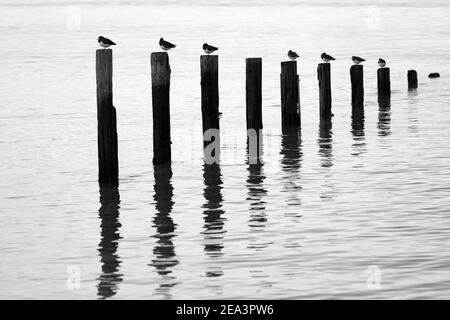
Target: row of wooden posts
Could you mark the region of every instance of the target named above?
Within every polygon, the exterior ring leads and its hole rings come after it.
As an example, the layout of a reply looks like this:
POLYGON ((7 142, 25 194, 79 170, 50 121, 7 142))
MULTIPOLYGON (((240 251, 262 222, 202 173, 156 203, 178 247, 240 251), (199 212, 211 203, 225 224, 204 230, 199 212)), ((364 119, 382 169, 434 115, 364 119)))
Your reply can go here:
MULTIPOLYGON (((98 138, 99 182, 118 184, 118 147, 116 109, 113 105, 112 74, 112 49, 98 49, 96 55, 98 138)), ((164 52, 156 52, 151 54, 152 99, 153 127, 153 164, 165 164, 171 162, 170 103, 170 77, 171 73, 168 54, 164 52)), ((201 106, 203 134, 211 129, 220 129, 219 118, 218 55, 202 55, 200 59, 201 71, 201 106)), ((299 81, 296 61, 281 62, 281 107, 282 133, 285 134, 293 129, 300 129, 301 123, 299 81)), ((246 58, 246 115, 247 129, 253 129, 259 132, 263 128, 262 117, 262 58, 246 58)), ((332 116, 331 74, 329 63, 320 63, 317 70, 318 74, 320 110, 320 120, 329 120, 332 116)), ((353 115, 363 114, 364 94, 363 65, 353 65, 350 70, 352 93, 352 111, 353 115)), ((379 68, 377 76, 378 80, 378 93, 380 97, 388 97, 391 93, 389 68, 379 68)), ((412 89, 417 88, 417 72, 411 69, 408 73, 408 87, 412 89)))

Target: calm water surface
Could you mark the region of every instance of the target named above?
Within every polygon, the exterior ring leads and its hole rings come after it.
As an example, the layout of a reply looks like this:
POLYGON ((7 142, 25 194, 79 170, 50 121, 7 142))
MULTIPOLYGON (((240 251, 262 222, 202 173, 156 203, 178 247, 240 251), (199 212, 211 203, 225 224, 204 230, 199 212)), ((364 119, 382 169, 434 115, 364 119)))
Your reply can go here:
POLYGON ((84 4, 75 7, 49 4, 33 6, 0 5, 0 157, 0 298, 112 299, 321 298, 450 298, 450 181, 450 87, 448 7, 401 7, 283 6, 121 5, 99 6, 84 4), (97 166, 95 76, 96 37, 101 34, 119 43, 114 50, 114 102, 118 113, 120 184, 119 190, 97 185, 97 166), (157 41, 161 35, 179 45, 170 55, 172 72, 171 104, 173 165, 153 168, 149 52, 158 50, 157 41), (222 154, 221 165, 205 166, 202 158, 199 57, 203 41, 220 47, 220 94, 222 154), (245 57, 263 56, 264 164, 246 165, 245 98, 245 57), (280 64, 290 47, 300 53, 302 133, 281 136, 279 80, 280 64), (333 110, 335 116, 330 124, 319 124, 316 66, 322 50, 338 57, 332 68, 333 110), (351 120, 349 68, 351 55, 365 56, 365 120, 351 120), (391 108, 379 107, 376 94, 376 60, 384 56, 391 68, 392 92, 391 108), (419 72, 419 90, 407 92, 406 71, 412 67, 419 72), (381 271, 381 288, 374 290, 367 285, 369 267, 381 271), (72 277, 80 272, 80 289, 73 288, 72 277), (431 80, 425 76, 430 72, 441 72, 441 79, 431 80))

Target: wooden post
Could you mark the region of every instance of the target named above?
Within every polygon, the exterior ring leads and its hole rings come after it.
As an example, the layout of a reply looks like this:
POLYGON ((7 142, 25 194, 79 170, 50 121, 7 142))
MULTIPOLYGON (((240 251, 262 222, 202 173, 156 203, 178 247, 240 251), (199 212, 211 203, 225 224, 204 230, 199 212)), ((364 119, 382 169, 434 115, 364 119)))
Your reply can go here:
POLYGON ((155 52, 151 54, 151 67, 152 89, 152 102, 153 124, 153 164, 166 164, 171 162, 171 145, 170 122, 170 77, 171 71, 169 63, 169 58, 167 52, 155 52))
POLYGON ((377 72, 378 84, 378 95, 389 95, 391 94, 390 73, 390 69, 388 68, 379 68, 377 72))
POLYGON ((418 83, 417 72, 414 70, 409 70, 407 75, 408 81, 408 89, 417 89, 418 87, 418 83))
POLYGON ((96 52, 96 71, 97 93, 97 109, 98 131, 98 153, 99 175, 99 182, 117 185, 119 181, 118 176, 118 148, 117 127, 116 110, 113 105, 112 78, 113 71, 112 66, 112 50, 108 49, 98 49, 96 52))
POLYGON ((262 58, 246 58, 246 111, 247 133, 247 147, 250 163, 258 163, 260 159, 260 153, 261 135, 262 137, 261 131, 263 127, 262 118, 262 58))
POLYGON ((296 78, 297 88, 296 92, 297 96, 297 119, 298 127, 301 127, 301 112, 300 95, 300 79, 298 73, 296 78))
POLYGON ((351 82, 352 92, 352 113, 361 115, 364 111, 364 92, 363 69, 363 65, 353 65, 350 69, 351 82))
POLYGON ((247 58, 246 61, 246 115, 247 129, 253 129, 258 130, 263 128, 262 117, 262 58, 247 58))
POLYGON ((318 74, 319 88, 320 110, 320 119, 327 119, 331 118, 332 114, 331 109, 332 105, 331 84, 331 78, 330 63, 320 63, 317 70, 318 74))
MULTIPOLYGON (((219 122, 220 115, 219 112, 219 102, 218 79, 218 55, 203 55, 200 57, 201 73, 201 99, 202 119, 203 135, 209 129, 220 129, 219 122)), ((204 142, 204 148, 208 144, 205 140, 204 142)))
POLYGON ((281 83, 281 107, 282 129, 282 133, 284 134, 291 130, 289 128, 298 128, 300 125, 299 119, 300 120, 298 109, 299 95, 298 86, 297 63, 296 61, 286 61, 281 63, 281 73, 280 77, 281 83))

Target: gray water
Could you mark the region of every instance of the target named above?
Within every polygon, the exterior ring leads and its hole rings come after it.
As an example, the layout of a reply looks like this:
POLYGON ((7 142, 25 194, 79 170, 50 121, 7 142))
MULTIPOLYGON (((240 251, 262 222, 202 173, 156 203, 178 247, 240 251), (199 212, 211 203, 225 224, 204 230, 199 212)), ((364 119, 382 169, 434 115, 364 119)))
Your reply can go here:
POLYGON ((83 299, 110 298, 116 299, 323 298, 450 298, 450 224, 449 207, 450 69, 448 63, 450 7, 438 1, 424 8, 421 1, 406 1, 402 7, 379 0, 380 7, 366 6, 348 7, 344 1, 321 2, 319 7, 304 1, 299 5, 263 2, 240 6, 235 2, 210 5, 197 1, 196 5, 118 1, 111 5, 96 6, 91 2, 40 1, 28 6, 8 0, 0 5, 0 226, 0 298, 83 299), (100 188, 97 182, 97 134, 95 87, 95 55, 97 35, 108 36, 119 44, 114 49, 114 102, 118 115, 120 189, 100 188), (172 71, 171 104, 173 166, 154 169, 152 162, 151 90, 149 57, 161 35, 179 46, 169 54, 172 71), (199 58, 203 41, 219 46, 219 71, 222 153, 220 165, 204 166, 202 155, 199 58), (245 96, 245 57, 263 57, 263 102, 264 140, 262 165, 246 165, 245 96), (300 53, 299 70, 301 79, 302 135, 281 136, 279 78, 280 64, 289 48, 300 53), (319 126, 316 66, 323 50, 338 58, 332 65, 333 113, 332 127, 319 126), (365 72, 365 122, 351 121, 349 68, 352 54, 366 57, 365 72), (379 108, 376 92, 377 58, 385 57, 391 69, 392 93, 391 108, 379 108), (406 71, 414 67, 419 73, 419 90, 407 92, 406 71), (431 72, 441 72, 442 78, 430 80, 426 76, 431 72))

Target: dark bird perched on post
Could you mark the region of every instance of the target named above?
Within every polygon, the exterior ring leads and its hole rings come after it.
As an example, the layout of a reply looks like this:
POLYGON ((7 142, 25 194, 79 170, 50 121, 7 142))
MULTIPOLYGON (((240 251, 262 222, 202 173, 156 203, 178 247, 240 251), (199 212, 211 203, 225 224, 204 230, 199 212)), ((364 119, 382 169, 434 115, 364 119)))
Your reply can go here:
POLYGON ((356 56, 352 56, 352 60, 355 65, 358 65, 363 62, 366 61, 366 60, 360 57, 356 56))
POLYGON ((291 50, 289 50, 287 54, 290 59, 293 60, 297 60, 295 59, 299 58, 299 55, 295 52, 291 50))
POLYGON ((321 55, 321 59, 326 63, 330 63, 328 62, 336 60, 335 58, 325 53, 323 53, 321 55))
POLYGON ((177 46, 173 44, 167 41, 166 41, 162 38, 160 38, 159 43, 160 47, 165 51, 167 51, 171 49, 176 47, 177 46))
POLYGON ((207 54, 209 54, 213 53, 213 52, 218 50, 218 48, 210 45, 206 43, 204 43, 202 49, 203 47, 203 51, 207 54))
POLYGON ((386 65, 386 61, 384 59, 380 58, 379 57, 378 63, 379 67, 384 68, 386 65))
POLYGON ((98 38, 98 42, 101 47, 106 48, 110 47, 112 45, 116 45, 116 43, 115 43, 111 40, 102 36, 99 36, 98 38))

